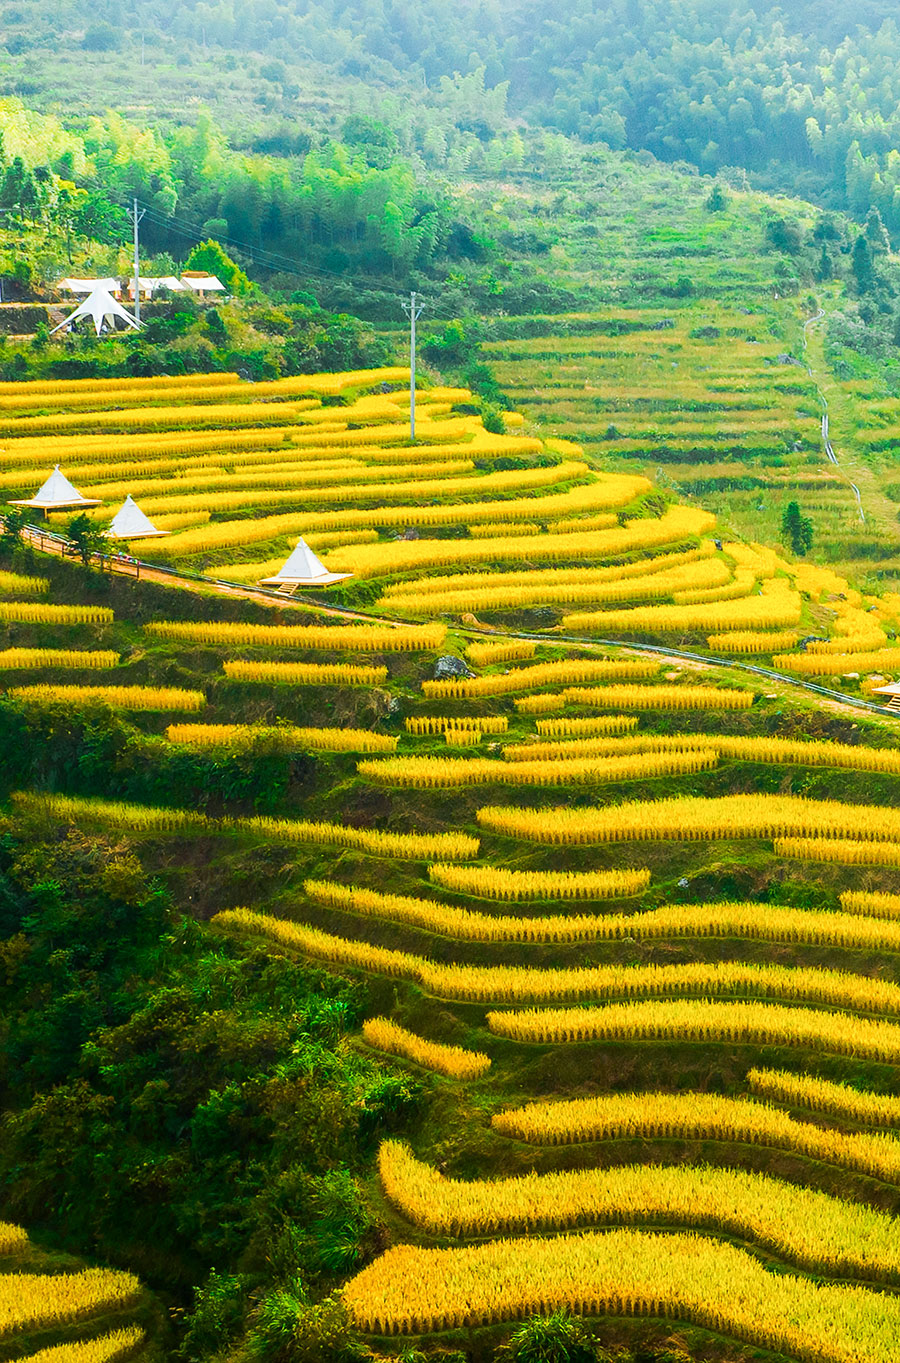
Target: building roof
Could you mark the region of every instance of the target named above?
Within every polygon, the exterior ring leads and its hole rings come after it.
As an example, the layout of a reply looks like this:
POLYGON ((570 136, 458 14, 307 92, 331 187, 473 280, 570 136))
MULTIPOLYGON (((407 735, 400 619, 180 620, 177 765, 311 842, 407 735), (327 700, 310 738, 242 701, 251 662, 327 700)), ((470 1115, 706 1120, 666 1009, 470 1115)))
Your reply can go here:
MULTIPOLYGON (((164 288, 172 292, 187 292, 187 286, 174 276, 162 277, 141 277, 139 279, 139 286, 142 293, 150 294, 164 288)), ((133 275, 128 282, 127 289, 130 296, 134 296, 134 280, 133 275)))
POLYGON ((89 294, 100 288, 112 293, 120 289, 120 282, 117 278, 93 279, 82 279, 69 277, 59 281, 57 288, 61 291, 66 291, 78 294, 89 294))
POLYGON ((192 290, 200 292, 221 291, 226 292, 226 287, 217 277, 204 272, 190 271, 183 271, 181 276, 182 284, 192 290))
POLYGON ((900 696, 900 682, 893 682, 886 685, 873 688, 873 694, 882 694, 890 696, 900 696))
POLYGON ((105 535, 109 538, 123 540, 143 538, 160 537, 172 532, 156 528, 147 516, 137 505, 129 493, 124 503, 114 517, 105 535))
POLYGON ((331 573, 313 552, 301 536, 293 551, 280 570, 272 577, 261 580, 259 585, 290 586, 327 586, 349 578, 353 574, 339 574, 331 573))
POLYGON ((52 472, 38 491, 31 499, 15 501, 9 504, 46 510, 83 507, 101 505, 101 499, 90 499, 83 497, 61 471, 58 463, 52 472))
POLYGON ((124 320, 126 324, 136 329, 140 329, 140 323, 104 288, 98 287, 83 300, 69 317, 52 329, 51 335, 81 317, 92 317, 97 335, 101 334, 105 321, 112 329, 116 317, 124 320))

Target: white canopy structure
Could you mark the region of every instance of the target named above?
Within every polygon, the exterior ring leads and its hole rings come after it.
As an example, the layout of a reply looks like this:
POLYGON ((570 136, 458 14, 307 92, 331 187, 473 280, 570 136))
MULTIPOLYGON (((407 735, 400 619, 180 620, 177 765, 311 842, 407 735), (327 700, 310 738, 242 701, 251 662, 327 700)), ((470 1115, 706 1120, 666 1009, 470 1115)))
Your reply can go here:
POLYGON ((98 289, 104 289, 115 297, 119 297, 121 290, 120 282, 117 278, 93 279, 82 279, 69 277, 59 281, 57 288, 61 291, 69 292, 78 295, 88 295, 98 289))
MULTIPOLYGON (((150 299, 156 293, 162 290, 167 290, 171 292, 187 292, 187 285, 173 275, 165 277, 139 277, 139 287, 142 297, 150 299)), ((133 277, 128 282, 127 291, 129 297, 134 298, 134 281, 133 277)))
POLYGON ((304 586, 314 586, 325 587, 353 576, 349 573, 339 574, 331 573, 312 551, 301 536, 292 553, 277 574, 272 577, 261 580, 259 585, 281 588, 304 586))
POLYGON ((182 285, 201 297, 210 292, 227 292, 226 287, 217 277, 201 272, 188 271, 182 273, 181 280, 182 285))
POLYGON ((107 537, 119 540, 125 540, 161 537, 170 533, 170 531, 157 529, 129 494, 122 506, 113 518, 108 530, 104 532, 107 537))
POLYGON ((82 508, 100 505, 102 499, 88 499, 81 495, 61 471, 58 463, 53 471, 32 499, 14 501, 9 504, 47 511, 70 508, 82 508))
POLYGON ((100 335, 105 325, 114 331, 116 319, 121 319, 129 326, 135 329, 140 329, 140 323, 104 288, 97 288, 86 297, 69 317, 52 329, 51 335, 82 317, 90 317, 93 321, 97 335, 100 335))

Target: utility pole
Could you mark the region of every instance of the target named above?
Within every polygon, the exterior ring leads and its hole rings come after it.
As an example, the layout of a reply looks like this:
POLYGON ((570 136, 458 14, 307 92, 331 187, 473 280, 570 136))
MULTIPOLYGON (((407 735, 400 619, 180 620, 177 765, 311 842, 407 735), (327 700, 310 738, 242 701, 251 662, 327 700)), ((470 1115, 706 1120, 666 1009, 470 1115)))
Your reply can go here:
POLYGON ((136 196, 133 200, 133 208, 126 212, 133 225, 134 275, 134 310, 135 320, 140 324, 140 287, 139 264, 139 225, 146 211, 145 209, 139 209, 136 196))
POLYGON ((413 291, 410 295, 410 302, 402 301, 401 306, 410 320, 410 438, 412 443, 415 439, 415 400, 416 378, 416 322, 426 304, 417 301, 417 294, 413 291))

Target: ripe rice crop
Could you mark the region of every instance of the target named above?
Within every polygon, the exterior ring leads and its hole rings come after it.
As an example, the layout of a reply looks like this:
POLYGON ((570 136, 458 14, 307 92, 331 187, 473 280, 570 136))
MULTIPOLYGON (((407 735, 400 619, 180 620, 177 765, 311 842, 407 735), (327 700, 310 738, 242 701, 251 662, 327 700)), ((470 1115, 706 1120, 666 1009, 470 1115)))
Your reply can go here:
POLYGON ((478 854, 479 840, 461 832, 429 834, 391 832, 325 822, 297 821, 266 817, 226 818, 213 819, 195 810, 146 806, 88 798, 13 792, 10 798, 17 807, 28 813, 56 819, 84 820, 141 833, 164 832, 250 835, 291 843, 303 843, 354 848, 375 855, 416 860, 470 858, 478 854))
MULTIPOLYGON (((461 940, 488 942, 563 942, 593 940, 608 935, 617 936, 614 926, 624 918, 612 919, 594 915, 562 915, 525 918, 480 913, 438 901, 423 900, 415 897, 382 893, 358 886, 346 886, 333 882, 307 880, 304 885, 305 893, 315 902, 337 910, 409 925, 429 932, 461 940), (607 934, 606 921, 612 922, 613 931, 607 934)), ((601 886, 592 890, 589 879, 606 880, 617 874, 624 879, 629 873, 616 873, 581 873, 583 883, 574 883, 577 873, 547 873, 548 884, 538 887, 541 894, 561 898, 582 898, 576 891, 582 890, 587 898, 634 892, 625 883, 618 891, 601 886)), ((502 895, 495 893, 492 898, 516 898, 515 894, 502 895)), ((642 873, 634 872, 636 882, 642 873)))
POLYGON ((717 751, 720 757, 755 762, 900 773, 900 749, 874 749, 867 746, 787 739, 773 736, 688 734, 634 734, 623 737, 576 737, 565 741, 514 744, 503 748, 503 756, 506 761, 563 759, 601 755, 614 755, 689 749, 717 751))
POLYGON ((422 682, 422 691, 425 696, 464 698, 485 695, 497 695, 544 686, 569 682, 606 679, 651 677, 659 671, 659 664, 651 661, 632 661, 613 659, 563 659, 517 669, 505 674, 493 674, 479 677, 422 682))
POLYGON ((589 689, 573 687, 566 688, 562 694, 562 703, 588 705, 600 708, 674 709, 696 710, 705 709, 721 709, 736 710, 749 709, 755 700, 753 691, 677 683, 670 685, 637 686, 615 685, 589 689))
POLYGON ((111 623, 113 619, 113 609, 100 606, 72 605, 62 605, 47 603, 19 602, 0 602, 0 622, 6 623, 47 624, 102 624, 111 623))
POLYGON ((405 719, 404 724, 407 732, 418 736, 443 734, 448 728, 458 728, 460 724, 470 724, 477 727, 482 733, 493 734, 501 734, 507 732, 508 720, 506 716, 483 716, 471 717, 463 721, 441 716, 410 716, 405 719))
POLYGON ((547 528, 550 533, 563 534, 611 528, 618 523, 615 516, 602 513, 590 516, 574 517, 568 520, 561 520, 550 523, 547 528))
POLYGON ((622 715, 606 715, 595 717, 559 718, 536 720, 536 729, 541 736, 554 737, 570 736, 575 737, 586 737, 598 735, 620 735, 636 728, 638 721, 636 716, 622 715))
POLYGON ((0 593, 11 595, 42 595, 49 590, 49 579, 26 576, 12 572, 0 570, 0 593))
POLYGON ((444 731, 445 742, 448 746, 463 747, 477 746, 482 741, 483 731, 479 728, 463 727, 448 725, 444 731))
POLYGON ((801 599, 798 593, 785 591, 776 595, 755 597, 737 602, 724 602, 695 606, 643 606, 625 610, 565 615, 562 622, 563 629, 585 632, 619 631, 624 633, 697 631, 734 630, 787 629, 799 624, 801 612, 801 599))
POLYGON ((491 1059, 484 1053, 469 1051, 461 1047, 432 1042, 420 1037, 384 1016, 364 1021, 362 1032, 365 1041, 374 1048, 404 1058, 442 1075, 459 1080, 471 1080, 479 1078, 491 1065, 491 1059))
MULTIPOLYGON (((329 568, 363 578, 394 573, 415 573, 429 566, 522 559, 532 562, 549 559, 609 556, 684 540, 694 532, 686 516, 678 522, 640 521, 638 527, 566 536, 514 537, 485 540, 445 540, 395 541, 339 548, 330 556, 329 568)), ((284 514, 259 518, 220 522, 185 532, 154 548, 157 557, 180 557, 313 530, 455 524, 502 515, 510 520, 533 519, 538 502, 533 495, 522 499, 439 505, 364 508, 284 514)), ((608 499, 611 494, 603 485, 578 485, 568 492, 539 498, 545 510, 569 511, 588 500, 608 499)), ((709 526, 693 512, 693 522, 699 533, 709 526)), ((622 501, 631 500, 622 492, 622 501)))
MULTIPOLYGON (((219 913, 214 921, 263 936, 317 959, 410 980, 436 997, 459 1001, 512 1003, 586 998, 607 999, 639 995, 719 994, 808 1001, 865 1012, 900 1013, 900 986, 889 982, 825 970, 731 963, 664 966, 597 966, 567 969, 477 966, 435 962, 427 958, 329 934, 310 926, 237 908, 219 913)), ((558 1012, 568 1025, 590 1028, 590 1021, 580 1021, 580 1015, 603 1014, 609 1010, 564 1009, 558 1012)), ((491 1019, 522 1017, 526 1014, 490 1014, 491 1019)))
POLYGON ((262 662, 243 660, 233 660, 224 662, 224 670, 227 677, 238 682, 263 683, 289 683, 295 685, 377 685, 387 680, 388 672, 386 666, 360 666, 342 663, 327 664, 262 662))
POLYGON ((390 603, 398 610, 419 614, 429 611, 440 612, 461 612, 468 606, 471 610, 498 610, 540 605, 604 604, 657 599, 664 600, 682 594, 677 591, 680 584, 729 581, 730 571, 724 563, 715 559, 702 559, 656 574, 647 572, 640 574, 628 573, 623 577, 600 581, 596 575, 586 582, 558 583, 546 578, 518 586, 501 582, 486 588, 471 586, 442 594, 434 592, 418 600, 407 583, 407 596, 395 595, 390 603))
POLYGON ((900 1348, 900 1301, 858 1286, 818 1284, 807 1278, 772 1272, 744 1250, 690 1233, 659 1234, 625 1229, 541 1239, 494 1240, 481 1245, 438 1249, 403 1244, 390 1249, 346 1283, 341 1296, 357 1328, 379 1335, 420 1334, 508 1321, 561 1309, 594 1316, 649 1316, 691 1323, 723 1336, 817 1363, 894 1363, 900 1348))
POLYGON ((779 650, 793 647, 800 636, 795 630, 768 633, 757 631, 728 631, 708 636, 707 644, 711 651, 740 654, 752 654, 773 653, 779 650))
POLYGON ((672 599, 678 605, 692 605, 704 603, 737 600, 749 597, 757 581, 752 575, 738 570, 733 581, 724 584, 720 586, 706 589, 685 589, 672 592, 672 599))
POLYGON ((580 1225, 624 1225, 640 1222, 706 1229, 755 1243, 780 1257, 818 1273, 900 1281, 900 1222, 888 1214, 759 1173, 707 1167, 618 1166, 614 1169, 592 1168, 473 1181, 450 1179, 419 1159, 399 1140, 385 1140, 378 1150, 379 1175, 386 1196, 410 1222, 430 1235, 456 1238, 574 1228, 580 1225))
POLYGON ((807 1074, 795 1074, 788 1071, 752 1069, 747 1073, 747 1082, 753 1092, 779 1103, 828 1113, 868 1126, 891 1127, 900 1126, 900 1097, 859 1090, 846 1084, 829 1081, 807 1074))
POLYGON ((310 749, 339 752, 394 752, 399 741, 396 737, 363 729, 345 728, 316 728, 281 725, 273 726, 229 724, 179 724, 167 726, 168 741, 201 748, 227 748, 244 752, 256 748, 284 752, 301 751, 310 749))
POLYGON ((102 411, 67 413, 0 419, 0 435, 10 437, 41 434, 55 434, 65 431, 89 432, 103 429, 130 432, 143 429, 168 430, 176 427, 261 425, 267 423, 281 423, 299 416, 310 404, 301 401, 289 403, 247 403, 137 407, 102 411))
MULTIPOLYGON (((199 380, 196 374, 185 375, 99 378, 6 381, 0 382, 0 394, 32 394, 45 393, 53 396, 64 393, 94 392, 99 393, 108 392, 115 395, 121 392, 140 391, 147 388, 167 388, 178 389, 195 384, 199 380)), ((226 386, 240 383, 240 376, 235 372, 213 372, 202 376, 205 384, 226 386)))
MULTIPOLYGON (((526 521, 514 526, 502 522, 494 523, 475 524, 469 527, 470 537, 480 539, 511 535, 522 536, 533 536, 541 533, 541 526, 526 521)), ((612 524, 616 524, 616 517, 603 518, 612 524)))
POLYGON ((517 871, 491 866, 472 866, 459 876, 456 872, 464 870, 447 864, 429 865, 428 876, 434 883, 454 892, 486 898, 509 901, 531 899, 604 899, 636 895, 650 884, 649 870, 574 871, 517 871))
POLYGON ((840 896, 841 907, 845 912, 880 918, 893 918, 900 919, 900 895, 881 892, 845 891, 840 896))
POLYGON ((533 658, 537 645, 533 642, 510 639, 502 639, 495 642, 471 642, 466 649, 466 657, 477 666, 485 666, 533 658))
POLYGON ((0 651, 0 669, 61 668, 94 669, 106 669, 116 667, 119 662, 119 654, 113 650, 70 650, 42 648, 13 647, 0 651))
POLYGON ((861 865, 900 866, 900 842, 866 842, 850 838, 816 837, 787 837, 774 839, 775 855, 807 861, 818 861, 848 865, 861 865))
POLYGON ((156 514, 152 520, 157 529, 164 529, 172 532, 184 528, 208 523, 210 519, 210 511, 198 510, 190 513, 174 513, 156 514))
POLYGON ((0 1334, 7 1334, 13 1331, 51 1328, 84 1318, 104 1309, 127 1305, 139 1295, 141 1288, 138 1280, 132 1273, 102 1268, 90 1268, 78 1272, 51 1274, 26 1273, 0 1274, 0 1334))
POLYGON ((398 465, 388 469, 370 468, 356 460, 343 460, 337 463, 306 459, 296 465, 281 461, 273 467, 265 465, 227 471, 213 469, 170 477, 153 477, 138 481, 132 479, 118 483, 102 482, 86 489, 86 495, 103 497, 111 501, 128 494, 128 489, 152 512, 169 509, 174 512, 192 511, 198 507, 219 511, 250 505, 263 507, 296 502, 302 493, 315 503, 352 500, 350 479, 360 499, 395 495, 382 486, 386 481, 406 479, 414 474, 417 482, 428 474, 444 476, 473 470, 471 461, 461 460, 451 465, 398 465))
POLYGON ((900 1025, 812 1008, 790 1007, 758 1002, 714 1002, 707 999, 653 1000, 607 1005, 601 1008, 532 1009, 488 1013, 488 1025, 495 1034, 520 1042, 553 1045, 603 1040, 656 1041, 788 1046, 896 1064, 900 1058, 900 1025))
MULTIPOLYGON (((665 568, 671 568, 713 556, 714 547, 711 541, 705 541, 697 547, 679 552, 667 551, 664 547, 650 557, 615 565, 553 569, 527 569, 502 572, 491 571, 442 574, 424 578, 415 585, 422 595, 440 594, 460 590, 515 586, 539 586, 543 584, 604 582, 632 576, 655 575, 665 568)), ((410 591, 409 582, 385 583, 381 598, 383 602, 408 595, 410 591)))
POLYGON ((483 827, 512 836, 555 845, 584 844, 672 838, 690 841, 725 838, 827 837, 853 837, 874 841, 900 841, 900 811, 887 807, 814 800, 788 795, 742 794, 713 797, 682 797, 650 802, 636 801, 595 809, 571 809, 566 807, 538 810, 490 807, 478 810, 478 821, 483 827))
POLYGON ((27 1233, 20 1227, 12 1223, 0 1222, 0 1255, 6 1255, 22 1251, 29 1245, 27 1233))
POLYGON ((531 1143, 556 1145, 622 1139, 660 1139, 715 1140, 768 1146, 786 1150, 895 1184, 900 1180, 900 1141, 885 1134, 847 1133, 800 1122, 779 1109, 750 1100, 702 1092, 662 1093, 645 1092, 612 1094, 565 1101, 540 1102, 494 1114, 491 1124, 497 1133, 531 1143))
POLYGON ((404 756, 360 761, 356 766, 360 775, 369 779, 396 786, 424 789, 460 787, 490 783, 543 786, 623 780, 643 780, 708 770, 718 763, 718 753, 714 750, 699 751, 687 748, 681 751, 654 752, 622 757, 593 756, 566 760, 530 760, 508 763, 503 760, 481 757, 464 759, 435 756, 404 756))
POLYGON ((115 708, 136 711, 198 711, 206 705, 206 698, 203 692, 172 687, 132 686, 90 686, 43 684, 33 684, 10 688, 8 695, 27 702, 41 704, 59 704, 74 705, 101 703, 115 708))
POLYGON ((900 649, 894 647, 873 651, 832 654, 806 652, 797 654, 778 654, 773 657, 773 667, 799 675, 808 676, 829 676, 851 671, 863 673, 884 670, 896 670, 900 665, 900 649))
POLYGON ((440 646, 446 634, 446 627, 438 623, 421 626, 392 627, 372 625, 299 626, 261 625, 242 622, 174 622, 157 621, 146 624, 147 631, 162 638, 195 643, 231 646, 235 644, 264 647, 390 652, 432 650, 440 646))
MULTIPOLYGON (((359 887, 347 887, 328 882, 306 881, 305 890, 312 899, 337 909, 397 921, 460 940, 542 942, 652 940, 684 938, 727 937, 820 945, 880 952, 900 952, 900 925, 843 914, 738 903, 708 903, 701 905, 667 905, 633 914, 577 915, 518 917, 479 913, 444 903, 404 896, 386 895, 359 887)), ((436 884, 452 892, 496 900, 603 899, 637 894, 649 884, 649 871, 575 872, 516 872, 488 866, 431 865, 428 876, 436 884)))
POLYGON ((140 1327, 130 1326, 94 1338, 70 1341, 43 1349, 28 1355, 28 1363, 113 1363, 134 1351, 146 1338, 140 1327))

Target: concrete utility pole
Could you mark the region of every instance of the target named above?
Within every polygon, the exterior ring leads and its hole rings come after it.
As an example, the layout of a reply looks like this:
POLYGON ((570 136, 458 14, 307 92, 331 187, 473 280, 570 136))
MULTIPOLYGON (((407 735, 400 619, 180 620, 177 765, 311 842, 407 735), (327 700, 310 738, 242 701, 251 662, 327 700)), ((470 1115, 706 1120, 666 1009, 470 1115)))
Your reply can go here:
POLYGON ((426 304, 417 301, 417 294, 413 291, 410 295, 410 302, 402 301, 401 305, 410 320, 410 441, 415 441, 415 399, 416 377, 416 322, 426 304))
POLYGON ((134 274, 134 310, 135 320, 140 324, 139 241, 139 225, 146 211, 145 209, 139 209, 136 196, 133 200, 133 209, 127 210, 127 215, 133 226, 134 274))

